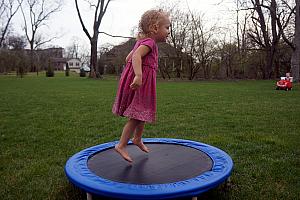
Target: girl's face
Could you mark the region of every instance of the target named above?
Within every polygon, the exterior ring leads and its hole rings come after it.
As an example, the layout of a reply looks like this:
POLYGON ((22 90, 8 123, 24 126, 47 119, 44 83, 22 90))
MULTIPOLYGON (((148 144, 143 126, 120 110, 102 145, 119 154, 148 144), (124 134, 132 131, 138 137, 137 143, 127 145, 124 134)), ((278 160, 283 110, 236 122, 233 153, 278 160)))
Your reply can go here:
POLYGON ((170 32, 169 30, 170 26, 170 21, 168 17, 164 17, 164 18, 158 25, 155 32, 154 37, 155 41, 158 42, 166 42, 166 40, 170 32))

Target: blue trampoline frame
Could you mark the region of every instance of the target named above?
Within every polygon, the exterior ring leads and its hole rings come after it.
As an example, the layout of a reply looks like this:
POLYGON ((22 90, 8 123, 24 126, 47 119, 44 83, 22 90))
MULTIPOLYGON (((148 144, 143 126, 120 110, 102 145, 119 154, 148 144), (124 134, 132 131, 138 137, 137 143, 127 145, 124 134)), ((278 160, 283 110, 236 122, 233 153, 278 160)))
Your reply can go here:
POLYGON ((143 185, 122 183, 117 182, 105 179, 96 175, 90 171, 87 165, 88 159, 95 154, 107 149, 112 148, 119 142, 117 141, 102 144, 85 149, 72 156, 67 162, 65 166, 65 173, 69 180, 78 187, 86 191, 87 193, 116 198, 129 199, 162 199, 183 197, 192 196, 196 196, 203 192, 204 192, 217 186, 226 180, 230 175, 233 168, 233 162, 230 156, 223 151, 215 147, 199 142, 188 140, 164 138, 148 138, 143 139, 144 143, 153 143, 176 144, 187 146, 197 149, 207 154, 213 160, 213 166, 211 170, 199 175, 199 176, 189 179, 172 183, 162 184, 143 185))

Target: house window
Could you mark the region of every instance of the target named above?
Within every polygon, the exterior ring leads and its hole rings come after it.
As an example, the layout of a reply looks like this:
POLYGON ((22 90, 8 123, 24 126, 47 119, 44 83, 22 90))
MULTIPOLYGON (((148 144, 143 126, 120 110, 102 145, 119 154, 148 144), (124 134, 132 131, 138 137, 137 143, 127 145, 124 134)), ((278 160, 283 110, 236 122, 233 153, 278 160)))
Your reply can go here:
POLYGON ((79 66, 79 64, 80 63, 76 62, 76 66, 79 66))
POLYGON ((70 66, 73 66, 73 62, 70 62, 70 66))

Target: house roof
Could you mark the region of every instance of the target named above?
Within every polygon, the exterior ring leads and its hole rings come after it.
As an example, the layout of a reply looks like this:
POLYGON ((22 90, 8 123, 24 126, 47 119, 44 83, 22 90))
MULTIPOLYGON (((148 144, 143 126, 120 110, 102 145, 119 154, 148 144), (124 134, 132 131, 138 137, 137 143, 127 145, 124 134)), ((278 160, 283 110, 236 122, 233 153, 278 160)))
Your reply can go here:
MULTIPOLYGON (((134 46, 136 42, 136 39, 129 39, 129 40, 119 45, 115 46, 108 52, 102 55, 102 59, 106 60, 107 59, 114 57, 121 57, 125 58, 132 49, 134 46)), ((174 47, 167 43, 159 43, 158 45, 159 53, 159 57, 177 57, 176 50, 174 47)))
POLYGON ((82 61, 78 58, 66 58, 67 60, 66 59, 67 62, 72 60, 76 60, 80 62, 82 61))
POLYGON ((160 43, 158 44, 159 52, 159 57, 177 57, 176 50, 174 47, 167 43, 160 43))
POLYGON ((52 62, 61 63, 66 63, 72 60, 75 60, 81 62, 80 59, 76 58, 64 58, 50 57, 50 58, 52 62))
POLYGON ((52 62, 65 63, 69 60, 66 58, 62 58, 52 57, 50 58, 52 62))

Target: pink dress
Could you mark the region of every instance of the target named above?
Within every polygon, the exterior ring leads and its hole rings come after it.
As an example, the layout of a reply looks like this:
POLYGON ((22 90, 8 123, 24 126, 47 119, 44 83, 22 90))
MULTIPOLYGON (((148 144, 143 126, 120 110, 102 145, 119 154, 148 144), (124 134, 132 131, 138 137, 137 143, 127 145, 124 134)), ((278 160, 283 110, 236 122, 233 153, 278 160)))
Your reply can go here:
POLYGON ((142 86, 136 90, 130 89, 130 85, 134 79, 135 75, 133 68, 131 59, 127 62, 126 66, 123 71, 119 83, 119 85, 112 111, 115 115, 124 116, 130 118, 135 119, 146 122, 154 122, 156 118, 156 72, 158 68, 158 48, 154 40, 150 38, 146 38, 137 41, 133 49, 133 53, 140 45, 146 45, 151 49, 149 53, 142 58, 142 86))

